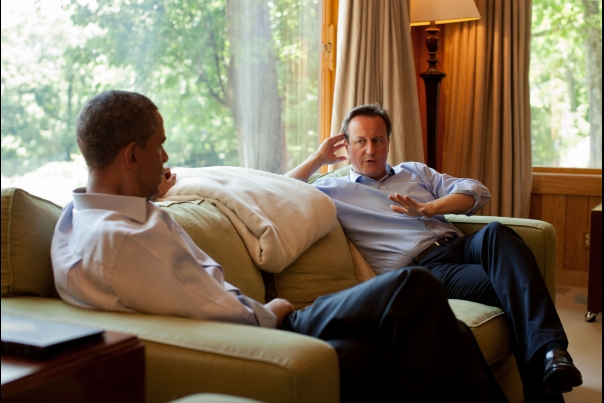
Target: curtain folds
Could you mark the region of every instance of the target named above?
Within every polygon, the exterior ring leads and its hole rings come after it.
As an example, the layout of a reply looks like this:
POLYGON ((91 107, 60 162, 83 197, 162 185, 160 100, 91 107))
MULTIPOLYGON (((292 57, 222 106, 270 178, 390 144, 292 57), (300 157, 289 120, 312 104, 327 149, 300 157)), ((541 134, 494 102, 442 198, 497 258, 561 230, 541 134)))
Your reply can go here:
POLYGON ((441 87, 445 98, 442 171, 458 177, 468 177, 480 179, 492 193, 492 201, 481 210, 481 214, 517 217, 529 217, 532 176, 529 83, 528 84, 532 0, 476 0, 481 17, 479 21, 447 25, 444 37, 444 63, 443 70, 448 74, 441 87))
POLYGON ((331 135, 339 133, 341 123, 347 112, 357 105, 377 102, 389 111, 393 125, 389 158, 389 163, 394 164, 409 160, 423 162, 423 147, 411 36, 409 25, 409 14, 408 1, 392 0, 340 0, 338 23, 336 77, 331 128, 331 135))

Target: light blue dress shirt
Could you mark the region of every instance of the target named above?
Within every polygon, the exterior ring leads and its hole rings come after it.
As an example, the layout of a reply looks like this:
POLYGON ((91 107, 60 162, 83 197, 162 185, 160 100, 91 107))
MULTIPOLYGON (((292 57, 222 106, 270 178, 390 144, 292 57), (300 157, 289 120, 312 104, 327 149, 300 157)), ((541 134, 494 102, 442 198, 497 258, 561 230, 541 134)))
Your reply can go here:
POLYGON ((470 179, 458 179, 446 174, 442 174, 421 163, 415 162, 406 162, 394 167, 387 166, 387 175, 378 181, 351 171, 349 176, 340 178, 326 177, 320 178, 312 184, 335 201, 338 219, 346 235, 378 274, 408 266, 416 256, 439 239, 463 235, 441 215, 430 218, 420 217, 411 217, 391 210, 390 206, 395 204, 387 197, 396 193, 409 196, 418 202, 429 202, 450 194, 464 194, 474 197, 474 206, 462 214, 472 215, 490 200, 490 194, 486 187, 476 180, 470 179))
POLYGON ((241 294, 239 290, 225 281, 222 267, 199 248, 182 228, 167 213, 143 198, 102 194, 73 193, 74 200, 65 207, 56 227, 51 246, 51 256, 56 287, 62 299, 71 304, 82 308, 129 312, 140 312, 270 327, 276 327, 276 316, 262 304, 241 294))

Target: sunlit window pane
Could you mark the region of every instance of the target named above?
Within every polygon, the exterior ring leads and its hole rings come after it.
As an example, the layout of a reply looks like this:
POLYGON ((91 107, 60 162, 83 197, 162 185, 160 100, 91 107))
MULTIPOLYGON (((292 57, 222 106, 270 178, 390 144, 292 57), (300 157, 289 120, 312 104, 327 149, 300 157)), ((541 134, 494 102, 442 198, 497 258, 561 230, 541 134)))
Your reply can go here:
POLYGON ((602 167, 602 85, 601 0, 589 0, 566 2, 559 2, 547 0, 533 0, 530 83, 532 130, 532 153, 534 166, 585 167, 602 167))
POLYGON ((157 104, 164 119, 168 140, 165 146, 170 158, 167 166, 195 166, 232 165, 283 173, 306 158, 318 145, 319 106, 320 0, 167 0, 163 1, 95 0, 66 1, 62 0, 10 0, 2 4, 2 186, 17 186, 62 204, 71 199, 69 189, 85 185, 86 171, 75 140, 74 123, 79 110, 93 96, 107 89, 131 90, 147 95, 157 104))

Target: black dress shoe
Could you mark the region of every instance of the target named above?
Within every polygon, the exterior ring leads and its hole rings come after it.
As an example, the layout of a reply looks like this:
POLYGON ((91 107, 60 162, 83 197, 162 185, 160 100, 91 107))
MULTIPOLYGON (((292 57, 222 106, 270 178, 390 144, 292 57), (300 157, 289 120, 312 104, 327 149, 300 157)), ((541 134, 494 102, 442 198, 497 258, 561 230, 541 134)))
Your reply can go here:
POLYGON ((570 356, 567 351, 560 349, 554 349, 547 352, 544 361, 544 375, 543 382, 548 393, 563 393, 571 391, 573 387, 578 386, 582 384, 582 376, 580 372, 575 366, 570 356))

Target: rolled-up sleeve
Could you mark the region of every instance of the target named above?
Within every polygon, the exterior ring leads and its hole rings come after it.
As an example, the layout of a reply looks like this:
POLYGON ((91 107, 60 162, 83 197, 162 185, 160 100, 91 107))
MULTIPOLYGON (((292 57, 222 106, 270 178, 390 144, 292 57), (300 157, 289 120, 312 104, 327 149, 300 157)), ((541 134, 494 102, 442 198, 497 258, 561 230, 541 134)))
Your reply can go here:
POLYGON ((440 198, 452 194, 462 194, 470 196, 474 198, 474 203, 472 207, 466 211, 462 213, 469 216, 474 214, 490 201, 491 196, 489 190, 478 180, 466 178, 456 178, 447 174, 442 174, 426 166, 422 176, 424 176, 436 198, 440 198))
POLYGON ((449 194, 463 194, 471 196, 474 198, 474 204, 470 209, 462 213, 469 216, 474 214, 490 200, 491 196, 487 188, 479 181, 470 179, 463 179, 455 183, 454 187, 449 194))

